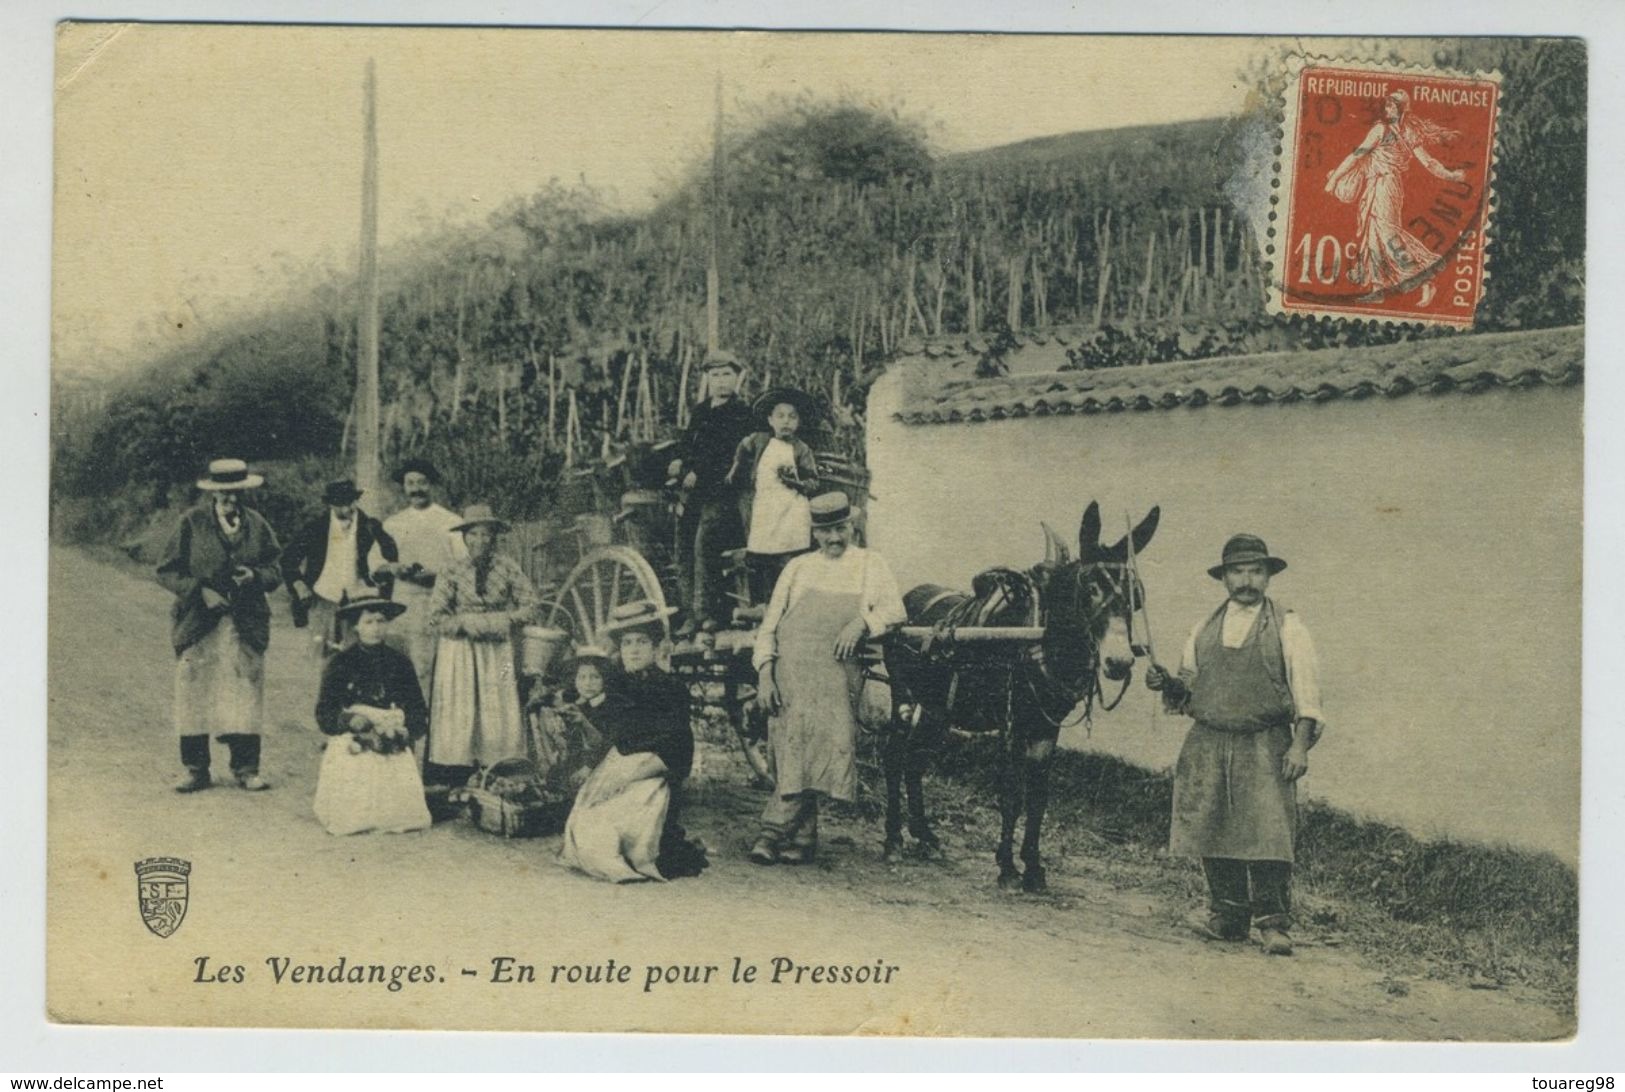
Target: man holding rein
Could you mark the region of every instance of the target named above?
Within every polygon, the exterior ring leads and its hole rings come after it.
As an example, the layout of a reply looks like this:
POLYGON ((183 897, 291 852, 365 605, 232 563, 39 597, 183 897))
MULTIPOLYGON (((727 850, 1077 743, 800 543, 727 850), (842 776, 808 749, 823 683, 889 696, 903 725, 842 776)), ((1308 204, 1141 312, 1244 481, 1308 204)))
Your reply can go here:
POLYGON ((1290 885, 1296 821, 1296 783, 1308 769, 1308 752, 1323 731, 1316 654, 1308 633, 1296 616, 1265 595, 1272 576, 1287 568, 1256 535, 1237 534, 1224 545, 1220 564, 1207 571, 1226 586, 1227 600, 1190 632, 1177 676, 1154 664, 1146 673, 1147 687, 1162 692, 1165 708, 1195 718, 1178 760, 1175 775, 1170 852, 1201 858, 1210 892, 1210 916, 1199 930, 1208 940, 1245 941, 1256 924, 1265 950, 1271 955, 1291 955, 1290 885))

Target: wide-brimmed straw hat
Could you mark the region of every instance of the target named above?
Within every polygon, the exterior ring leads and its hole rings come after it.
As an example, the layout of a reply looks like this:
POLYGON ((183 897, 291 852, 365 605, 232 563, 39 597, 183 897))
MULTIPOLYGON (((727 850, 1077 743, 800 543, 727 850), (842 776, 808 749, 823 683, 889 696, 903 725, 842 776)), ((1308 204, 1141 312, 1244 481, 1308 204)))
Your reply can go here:
POLYGON ((852 505, 847 495, 841 492, 828 492, 815 497, 809 503, 812 528, 833 528, 849 522, 861 513, 862 509, 852 505))
POLYGON ((408 609, 406 605, 376 594, 369 593, 352 598, 348 598, 339 604, 335 612, 339 617, 359 619, 362 614, 368 611, 382 612, 388 618, 392 619, 397 617, 408 609))
POLYGON ((344 479, 327 483, 323 493, 323 503, 330 506, 340 506, 349 504, 358 499, 365 492, 357 487, 351 479, 344 479))
POLYGON ((793 387, 774 387, 766 391, 753 402, 753 414, 765 421, 778 404, 787 403, 794 406, 801 420, 802 427, 814 430, 827 416, 820 401, 813 395, 793 387))
POLYGON ((231 458, 213 459, 208 465, 207 476, 196 483, 198 489, 206 491, 231 491, 257 488, 265 483, 263 476, 249 471, 248 464, 243 460, 231 458))
POLYGON ((1213 579, 1222 579, 1225 569, 1232 565, 1262 562, 1271 576, 1287 568, 1286 560, 1271 555, 1263 539, 1255 535, 1243 533, 1232 536, 1223 547, 1220 564, 1206 570, 1213 579))
POLYGON ((500 532, 506 532, 511 528, 508 523, 495 515, 489 505, 481 504, 472 504, 464 510, 462 522, 450 528, 451 532, 460 533, 477 526, 486 525, 493 526, 500 532))
POLYGON ((661 607, 650 600, 638 600, 619 605, 612 609, 609 619, 600 631, 600 636, 615 636, 625 632, 647 629, 663 632, 666 620, 677 612, 673 607, 661 607))

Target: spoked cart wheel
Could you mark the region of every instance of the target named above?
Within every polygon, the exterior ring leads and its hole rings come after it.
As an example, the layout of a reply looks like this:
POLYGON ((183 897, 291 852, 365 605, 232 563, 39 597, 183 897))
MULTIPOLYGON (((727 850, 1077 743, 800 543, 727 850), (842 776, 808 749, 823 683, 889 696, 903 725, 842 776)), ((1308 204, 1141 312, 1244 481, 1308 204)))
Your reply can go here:
MULTIPOLYGON (((591 547, 569 573, 557 591, 556 598, 543 609, 544 624, 566 630, 576 645, 603 645, 602 632, 616 606, 647 599, 663 611, 666 606, 664 593, 655 571, 636 550, 620 544, 591 547)), ((670 632, 665 620, 661 624, 670 632)))
POLYGON ((741 707, 732 718, 742 753, 757 784, 769 788, 774 784, 770 769, 767 735, 767 714, 758 707, 755 701, 754 688, 750 688, 748 697, 742 696, 741 707))

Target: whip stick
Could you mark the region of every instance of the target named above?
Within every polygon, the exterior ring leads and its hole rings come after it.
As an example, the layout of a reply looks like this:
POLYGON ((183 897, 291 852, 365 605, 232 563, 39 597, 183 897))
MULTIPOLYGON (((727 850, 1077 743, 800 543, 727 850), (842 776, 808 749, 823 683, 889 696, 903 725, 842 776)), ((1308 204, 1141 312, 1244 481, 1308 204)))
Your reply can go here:
MULTIPOLYGON (((1127 544, 1127 557, 1132 585, 1130 590, 1131 602, 1137 588, 1144 588, 1139 577, 1134 546, 1131 516, 1125 511, 1125 524, 1128 529, 1127 544)), ((1140 603, 1140 611, 1143 616, 1147 657, 1152 665, 1157 665, 1149 613, 1148 601, 1142 597, 1140 603)), ((1148 719, 1153 730, 1155 729, 1159 702, 1153 699, 1148 705, 1148 719)))
MULTIPOLYGON (((1129 570, 1133 585, 1130 589, 1131 612, 1136 591, 1141 587, 1133 541, 1133 533, 1131 517, 1125 511, 1125 524, 1128 530, 1126 541, 1129 570)), ((1153 664, 1157 664, 1147 601, 1141 596, 1139 608, 1144 622, 1147 655, 1153 664)))

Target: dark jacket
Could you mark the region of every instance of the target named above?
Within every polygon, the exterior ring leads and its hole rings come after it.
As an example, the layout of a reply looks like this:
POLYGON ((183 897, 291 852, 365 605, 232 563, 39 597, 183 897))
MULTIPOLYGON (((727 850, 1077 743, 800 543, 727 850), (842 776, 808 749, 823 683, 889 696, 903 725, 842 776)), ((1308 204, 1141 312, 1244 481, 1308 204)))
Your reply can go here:
POLYGON ((615 681, 614 689, 619 698, 613 718, 605 727, 611 732, 616 750, 625 755, 648 752, 657 755, 667 767, 674 782, 684 780, 691 771, 694 749, 688 691, 682 683, 657 667, 652 666, 640 672, 620 675, 615 681))
POLYGON ((177 656, 213 631, 223 617, 230 616, 240 638, 249 648, 262 653, 269 647, 270 611, 265 592, 275 589, 280 579, 280 545, 269 523, 257 512, 243 507, 237 534, 229 541, 216 518, 212 501, 207 500, 183 514, 165 547, 157 568, 157 580, 176 597, 171 609, 171 641, 177 656), (229 606, 221 613, 206 607, 201 590, 208 586, 227 598, 229 606), (239 564, 253 569, 254 580, 238 588, 231 577, 239 564))
POLYGON ((728 492, 727 478, 738 444, 755 430, 756 424, 752 410, 740 398, 733 398, 718 407, 707 401, 694 408, 688 428, 683 433, 677 455, 682 464, 682 476, 693 471, 697 480, 692 494, 699 499, 712 499, 728 492))
MULTIPOLYGON (((324 510, 322 514, 309 521, 290 539, 282 558, 282 575, 294 604, 296 625, 303 626, 304 605, 294 592, 294 582, 301 581, 313 589, 325 566, 331 516, 330 510, 324 510)), ((375 586, 368 567, 368 560, 375 543, 387 562, 398 562, 399 552, 395 540, 384 530, 381 522, 357 507, 355 517, 358 523, 355 574, 356 580, 370 587, 375 586)))
MULTIPOLYGON (((758 467, 773 435, 770 431, 758 431, 742 439, 736 449, 732 466, 727 477, 728 484, 740 491, 740 510, 744 528, 748 531, 751 524, 751 511, 758 467)), ((819 493, 819 469, 816 456, 810 446, 798 438, 792 438, 790 442, 793 450, 798 481, 789 487, 809 498, 819 493)))
POLYGON ((355 704, 402 709, 411 739, 419 739, 427 733, 428 711, 411 659, 403 653, 387 645, 367 646, 356 643, 335 654, 324 669, 315 710, 317 725, 326 735, 341 735, 349 730, 341 714, 344 709, 355 704))

